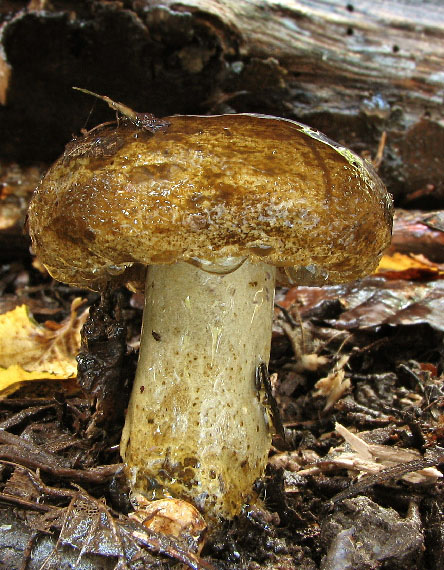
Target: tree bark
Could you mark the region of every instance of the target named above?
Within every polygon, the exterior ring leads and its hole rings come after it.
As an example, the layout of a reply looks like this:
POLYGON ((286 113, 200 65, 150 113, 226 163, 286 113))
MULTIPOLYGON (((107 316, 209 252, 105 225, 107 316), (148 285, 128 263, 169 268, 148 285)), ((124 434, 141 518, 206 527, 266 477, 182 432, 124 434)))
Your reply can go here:
POLYGON ((53 160, 65 142, 82 128, 113 117, 105 107, 70 89, 74 84, 109 96, 142 111, 150 111, 160 116, 178 113, 254 112, 281 115, 308 123, 363 154, 374 158, 383 132, 387 134, 380 173, 399 203, 423 207, 442 207, 444 195, 444 161, 440 160, 444 143, 443 103, 444 83, 444 5, 438 0, 349 0, 209 0, 128 0, 124 2, 78 2, 41 0, 14 14, 10 9, 21 2, 6 2, 0 13, 3 24, 1 37, 0 92, 0 151, 4 156, 22 161, 53 160))

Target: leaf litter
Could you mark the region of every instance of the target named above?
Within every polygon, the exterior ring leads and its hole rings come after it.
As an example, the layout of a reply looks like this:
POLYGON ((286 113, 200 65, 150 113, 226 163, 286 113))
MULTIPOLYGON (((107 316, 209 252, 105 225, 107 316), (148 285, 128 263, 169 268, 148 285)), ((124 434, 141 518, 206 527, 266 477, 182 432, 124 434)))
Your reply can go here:
POLYGON ((6 313, 0 315, 0 396, 4 396, 12 393, 19 388, 22 382, 33 380, 61 380, 75 377, 77 373, 77 367, 76 356, 80 347, 80 331, 86 320, 88 313, 88 308, 84 309, 78 316, 78 311, 84 302, 79 297, 72 301, 70 315, 60 323, 48 321, 43 325, 38 324, 31 316, 27 305, 21 305, 6 313))
MULTIPOLYGON (((119 433, 123 419, 123 410, 114 410, 109 396, 123 386, 126 394, 140 326, 140 299, 126 291, 95 303, 84 332, 80 360, 84 365, 79 383, 63 381, 24 383, 0 403, 0 502, 26 517, 26 524, 13 517, 10 510, 3 511, 0 560, 9 557, 9 568, 61 568, 65 562, 79 568, 168 568, 174 560, 189 568, 242 569, 365 569, 383 564, 385 568, 413 567, 423 569, 442 568, 444 547, 443 485, 442 474, 444 438, 443 343, 443 287, 441 259, 429 261, 436 250, 429 239, 426 259, 417 248, 399 247, 386 258, 378 273, 353 284, 320 288, 279 289, 277 293, 269 384, 279 407, 285 438, 275 437, 266 476, 256 487, 264 502, 246 508, 239 518, 208 537, 200 555, 193 553, 190 543, 149 529, 133 518, 118 452, 119 433), (106 423, 107 414, 117 418, 114 427, 106 423), (12 553, 14 539, 23 546, 12 553), (115 377, 107 377, 107 369, 115 369, 115 377)), ((58 323, 69 322, 73 299, 90 294, 60 285, 48 285, 48 276, 37 277, 33 276, 26 288, 16 290, 18 296, 44 321, 45 306, 59 316, 58 323)), ((57 326, 38 324, 51 334, 57 326)), ((27 270, 16 266, 17 276, 27 270)))

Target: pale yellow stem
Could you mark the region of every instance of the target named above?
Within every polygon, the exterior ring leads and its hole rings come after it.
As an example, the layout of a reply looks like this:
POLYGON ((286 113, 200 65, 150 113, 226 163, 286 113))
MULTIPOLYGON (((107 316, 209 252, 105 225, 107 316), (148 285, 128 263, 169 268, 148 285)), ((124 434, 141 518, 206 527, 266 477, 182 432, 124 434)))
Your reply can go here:
POLYGON ((139 361, 121 444, 121 453, 128 466, 132 488, 150 498, 173 496, 190 500, 211 517, 232 517, 253 497, 252 484, 264 472, 271 441, 269 419, 262 391, 256 386, 255 373, 258 365, 269 360, 275 277, 275 268, 264 264, 252 264, 247 261, 228 275, 209 273, 187 263, 153 266, 148 269, 144 318, 139 361))

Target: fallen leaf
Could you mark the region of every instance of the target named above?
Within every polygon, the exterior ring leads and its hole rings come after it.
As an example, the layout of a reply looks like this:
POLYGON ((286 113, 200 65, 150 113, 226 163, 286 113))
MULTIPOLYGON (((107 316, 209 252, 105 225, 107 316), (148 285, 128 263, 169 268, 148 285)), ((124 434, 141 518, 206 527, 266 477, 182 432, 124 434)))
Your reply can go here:
POLYGON ((80 347, 80 331, 86 319, 88 312, 87 308, 78 316, 77 311, 82 303, 82 299, 77 298, 72 303, 70 315, 59 324, 49 320, 43 325, 38 324, 32 317, 27 306, 22 305, 0 316, 0 396, 6 396, 19 388, 22 382, 33 380, 41 380, 45 379, 58 380, 75 377, 77 372, 77 363, 75 357, 80 347))
POLYGON ((151 531, 176 538, 189 545, 190 551, 200 553, 204 544, 204 536, 207 526, 204 519, 197 509, 191 504, 181 499, 167 498, 150 501, 139 494, 132 498, 138 502, 137 510, 129 514, 128 516, 140 523, 151 531))
POLYGON ((314 310, 324 302, 334 299, 339 299, 343 310, 337 317, 333 318, 328 317, 322 320, 338 330, 352 330, 375 327, 385 324, 393 326, 427 324, 438 331, 444 331, 444 322, 442 317, 444 309, 444 281, 440 279, 430 281, 426 283, 403 280, 387 280, 379 275, 373 275, 359 281, 344 285, 326 286, 322 288, 310 287, 296 287, 280 293, 278 300, 279 305, 286 307, 296 304, 302 318, 310 311, 314 310))
POLYGON ((319 396, 326 396, 327 400, 323 411, 328 411, 343 395, 351 386, 351 382, 349 378, 345 378, 345 372, 344 368, 350 357, 346 355, 341 357, 332 370, 327 376, 320 379, 316 382, 315 387, 318 390, 314 393, 314 397, 319 396))
MULTIPOLYGON (((344 438, 346 442, 351 448, 351 452, 345 451, 342 445, 330 452, 335 455, 333 460, 336 464, 348 469, 356 470, 362 473, 376 473, 384 469, 398 464, 405 463, 422 458, 420 452, 414 449, 406 449, 394 446, 367 443, 359 434, 354 434, 344 426, 337 422, 335 426, 336 431, 344 438)), ((427 467, 418 471, 405 474, 402 478, 412 483, 422 483, 433 484, 444 475, 434 467, 427 467)))
MULTIPOLYGON (((384 324, 395 326, 404 325, 416 325, 425 323, 437 330, 444 331, 444 322, 442 318, 444 307, 444 288, 442 279, 425 284, 416 284, 410 281, 405 281, 403 287, 396 286, 401 281, 391 282, 393 288, 382 289, 370 287, 361 291, 363 300, 355 305, 350 302, 350 309, 342 313, 338 319, 329 320, 330 324, 338 329, 355 330, 359 328, 374 327, 384 324), (364 293, 369 296, 364 301, 364 293)), ((370 278, 366 283, 370 283, 370 278)))
POLYGON ((384 254, 391 254, 394 252, 413 254, 418 253, 425 255, 429 260, 440 263, 444 262, 444 210, 432 211, 408 210, 396 209, 394 219, 393 235, 391 244, 384 254))
POLYGON ((403 279, 415 281, 422 280, 440 279, 444 278, 444 271, 441 265, 433 263, 422 255, 407 254, 396 252, 391 255, 384 255, 381 260, 376 273, 390 279, 403 279))

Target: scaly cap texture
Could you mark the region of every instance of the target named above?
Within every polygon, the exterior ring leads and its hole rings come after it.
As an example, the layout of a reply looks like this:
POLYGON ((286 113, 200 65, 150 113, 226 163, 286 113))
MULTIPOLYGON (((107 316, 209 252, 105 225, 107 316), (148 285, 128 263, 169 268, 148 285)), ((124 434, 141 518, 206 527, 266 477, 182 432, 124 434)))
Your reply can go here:
POLYGON ((168 116, 169 128, 152 133, 125 120, 115 126, 103 125, 70 143, 62 156, 50 169, 35 192, 29 211, 29 229, 35 252, 55 279, 100 290, 110 280, 128 281, 139 264, 169 264, 177 261, 216 260, 227 256, 244 257, 285 268, 289 277, 301 283, 320 284, 348 281, 369 273, 374 269, 390 239, 392 222, 392 201, 384 186, 370 165, 351 151, 331 141, 322 134, 294 121, 260 115, 235 114, 214 116, 168 116))

